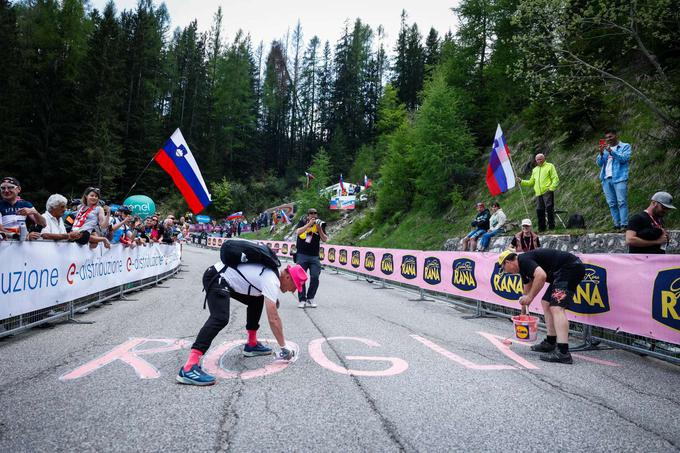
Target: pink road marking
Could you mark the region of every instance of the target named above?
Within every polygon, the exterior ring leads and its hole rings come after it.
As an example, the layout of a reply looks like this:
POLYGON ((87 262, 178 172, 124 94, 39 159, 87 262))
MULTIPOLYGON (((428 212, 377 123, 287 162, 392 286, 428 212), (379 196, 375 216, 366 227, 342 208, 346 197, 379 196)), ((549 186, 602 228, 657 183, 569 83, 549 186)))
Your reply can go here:
MULTIPOLYGON (((576 353, 572 353, 572 356, 581 359, 602 365, 606 366, 615 367, 620 367, 623 366, 618 363, 602 359, 592 357, 576 353)), ((484 332, 477 332, 480 334, 488 338, 493 337, 499 340, 505 339, 505 337, 492 334, 482 333, 484 332)), ((513 340, 513 344, 518 344, 526 347, 530 347, 533 343, 524 342, 520 341, 513 340)))
POLYGON ((178 350, 186 347, 188 343, 184 340, 170 339, 161 339, 131 338, 131 339, 115 348, 102 356, 83 365, 66 374, 62 375, 59 379, 65 381, 78 379, 88 375, 110 363, 119 360, 131 366, 137 375, 142 379, 154 379, 160 377, 160 373, 155 367, 145 360, 137 356, 178 350), (155 342, 165 343, 167 346, 154 348, 145 350, 140 350, 136 348, 145 343, 152 343, 155 342))
POLYGON ((539 367, 526 360, 510 349, 509 345, 504 344, 501 340, 494 335, 483 332, 477 332, 478 334, 483 336, 504 354, 509 358, 517 363, 523 367, 529 369, 539 369, 539 367))
POLYGON ((417 335, 409 335, 413 338, 439 354, 469 369, 478 370, 510 370, 517 369, 513 366, 507 365, 479 365, 449 351, 427 339, 417 335))
MULTIPOLYGON (((296 343, 288 341, 287 343, 296 353, 294 358, 289 361, 276 359, 260 368, 239 373, 222 368, 221 363, 221 359, 224 354, 244 344, 244 340, 236 340, 227 342, 209 350, 203 359, 203 367, 205 371, 217 377, 225 379, 231 379, 240 377, 242 379, 250 379, 270 375, 282 371, 297 360, 299 356, 299 347, 296 343)), ((273 344, 277 344, 275 340, 271 339, 260 339, 259 341, 273 344)))
POLYGON ((309 343, 308 350, 309 355, 321 366, 338 374, 371 377, 392 376, 400 374, 408 369, 408 363, 400 358, 390 357, 362 356, 346 356, 347 360, 377 361, 392 363, 390 367, 384 370, 372 371, 358 370, 350 369, 340 366, 329 360, 322 350, 322 346, 326 341, 337 340, 346 340, 357 341, 371 347, 380 347, 380 343, 367 339, 355 337, 331 337, 327 339, 321 338, 313 340, 309 343))

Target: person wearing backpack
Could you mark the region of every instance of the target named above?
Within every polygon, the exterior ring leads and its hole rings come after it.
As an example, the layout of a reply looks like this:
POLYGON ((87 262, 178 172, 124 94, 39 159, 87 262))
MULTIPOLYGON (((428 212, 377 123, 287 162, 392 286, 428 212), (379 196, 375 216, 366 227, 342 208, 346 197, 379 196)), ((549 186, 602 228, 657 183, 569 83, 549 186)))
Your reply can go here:
POLYGON ((278 274, 278 258, 265 246, 244 240, 225 241, 222 247, 220 261, 207 269, 203 276, 203 284, 210 315, 198 334, 185 364, 179 371, 176 379, 179 383, 192 385, 205 386, 215 384, 215 378, 202 370, 200 361, 214 339, 229 322, 230 306, 230 298, 236 299, 247 306, 246 327, 248 334, 248 341, 244 347, 243 356, 250 357, 272 354, 272 350, 257 341, 257 332, 262 311, 266 308, 269 325, 280 348, 277 358, 290 361, 294 356, 294 352, 287 347, 283 332, 283 327, 276 305, 280 292, 299 292, 307 279, 305 271, 298 265, 289 265, 278 274))

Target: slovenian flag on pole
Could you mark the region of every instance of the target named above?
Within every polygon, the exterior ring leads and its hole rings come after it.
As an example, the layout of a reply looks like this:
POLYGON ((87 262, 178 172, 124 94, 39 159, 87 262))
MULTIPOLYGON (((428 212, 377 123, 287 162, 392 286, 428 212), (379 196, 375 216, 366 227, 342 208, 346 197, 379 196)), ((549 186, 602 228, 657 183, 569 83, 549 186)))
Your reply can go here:
POLYGON ((198 214, 207 206, 211 203, 211 197, 197 164, 179 128, 172 135, 162 148, 158 150, 154 159, 172 178, 175 184, 187 202, 189 207, 194 214, 198 214))
POLYGON ((339 183, 341 191, 341 192, 345 192, 345 188, 344 186, 342 173, 340 176, 339 183))
POLYGON ((496 196, 507 191, 515 186, 515 175, 510 160, 510 151, 507 144, 500 125, 498 125, 493 145, 490 156, 489 164, 487 168, 486 181, 492 196, 496 196))
POLYGON ((286 224, 290 224, 291 222, 288 216, 284 210, 282 209, 280 212, 281 220, 286 224))
POLYGON ((371 187, 372 183, 372 180, 368 178, 366 174, 364 176, 364 187, 367 188, 371 187))
POLYGON ((243 212, 241 211, 229 215, 226 219, 227 221, 234 220, 238 219, 243 217, 243 212))

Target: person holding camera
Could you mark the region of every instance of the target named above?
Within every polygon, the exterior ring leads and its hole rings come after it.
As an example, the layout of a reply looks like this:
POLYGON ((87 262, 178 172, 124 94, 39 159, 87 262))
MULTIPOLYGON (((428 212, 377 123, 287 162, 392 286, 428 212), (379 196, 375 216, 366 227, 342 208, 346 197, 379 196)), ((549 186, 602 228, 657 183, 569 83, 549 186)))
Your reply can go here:
POLYGON ((618 141, 617 131, 611 128, 605 132, 605 139, 600 141, 599 153, 596 159, 596 163, 600 168, 600 178, 603 190, 616 230, 626 231, 628 223, 627 186, 629 170, 629 164, 632 152, 630 144, 618 141))
POLYGON ((327 241, 328 238, 325 232, 326 223, 318 218, 318 210, 311 208, 307 211, 307 216, 302 218, 297 226, 296 233, 297 238, 296 245, 297 252, 295 260, 305 271, 309 271, 310 275, 310 281, 308 291, 305 283, 298 295, 299 299, 298 308, 303 308, 307 307, 316 308, 317 304, 314 299, 319 285, 319 278, 321 270, 321 265, 319 255, 320 241, 327 241))

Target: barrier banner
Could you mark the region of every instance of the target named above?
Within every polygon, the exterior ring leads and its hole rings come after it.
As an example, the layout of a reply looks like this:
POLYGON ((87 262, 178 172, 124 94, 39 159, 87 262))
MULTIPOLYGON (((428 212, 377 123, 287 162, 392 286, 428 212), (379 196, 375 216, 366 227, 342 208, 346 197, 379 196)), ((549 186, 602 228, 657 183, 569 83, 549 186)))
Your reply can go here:
MULTIPOLYGON (((680 344, 680 255, 593 254, 577 254, 586 266, 586 273, 567 312, 569 320, 580 323, 634 334, 675 344, 680 344)), ((504 274, 499 268, 496 253, 425 251, 356 247, 322 243, 320 254, 322 264, 346 269, 363 274, 439 292, 519 309, 518 300, 522 293, 522 284, 519 275, 504 274)), ((266 241, 281 256, 291 254, 283 252, 291 250, 293 243, 266 241)), ((543 290, 531 304, 530 311, 542 314, 541 302, 543 290)))
POLYGON ((128 283, 155 276, 174 269, 180 265, 181 251, 180 245, 151 244, 144 247, 127 248, 113 244, 109 250, 100 245, 96 249, 69 243, 59 243, 43 241, 27 242, 3 241, 0 245, 0 320, 55 305, 128 283))

